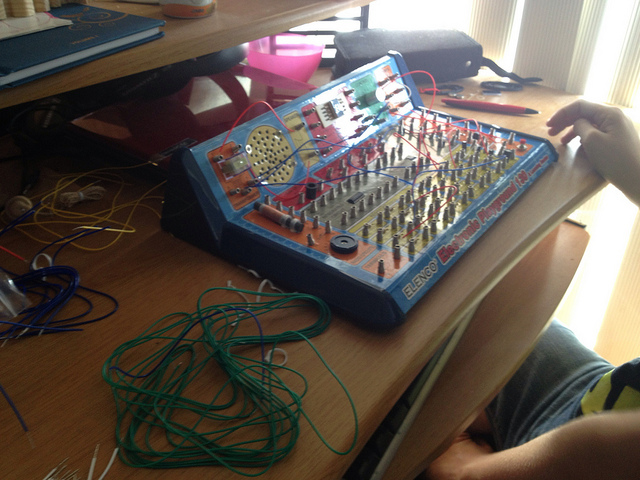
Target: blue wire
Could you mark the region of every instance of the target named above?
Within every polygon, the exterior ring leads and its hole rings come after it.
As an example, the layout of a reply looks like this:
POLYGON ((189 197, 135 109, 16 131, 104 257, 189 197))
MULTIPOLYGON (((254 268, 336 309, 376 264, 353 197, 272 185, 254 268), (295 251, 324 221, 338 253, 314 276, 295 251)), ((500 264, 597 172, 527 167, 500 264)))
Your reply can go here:
POLYGON ((23 418, 12 400, 0 383, 0 391, 10 406, 13 410, 25 433, 29 431, 27 426, 23 418))

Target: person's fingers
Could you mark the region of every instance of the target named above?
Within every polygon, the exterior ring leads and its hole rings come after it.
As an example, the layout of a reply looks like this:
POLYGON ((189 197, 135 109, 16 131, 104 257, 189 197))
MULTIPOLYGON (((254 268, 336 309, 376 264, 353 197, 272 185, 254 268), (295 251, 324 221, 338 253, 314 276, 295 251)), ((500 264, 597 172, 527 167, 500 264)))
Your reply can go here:
POLYGON ((546 124, 549 128, 548 133, 552 136, 556 135, 568 127, 573 126, 578 119, 586 119, 591 123, 597 125, 604 124, 610 109, 607 107, 582 100, 578 100, 560 109, 556 112, 548 119, 546 124))
POLYGON ((575 122, 573 126, 573 130, 574 134, 578 136, 582 139, 583 143, 588 139, 588 137, 601 131, 595 127, 592 122, 588 120, 583 118, 578 118, 575 122))
POLYGON ((580 118, 583 107, 582 106, 582 101, 578 100, 558 110, 547 120, 546 124, 549 128, 549 134, 554 136, 574 123, 577 118, 580 118))
POLYGON ((567 144, 574 138, 578 135, 577 134, 572 126, 561 138, 561 143, 566 145, 567 144))

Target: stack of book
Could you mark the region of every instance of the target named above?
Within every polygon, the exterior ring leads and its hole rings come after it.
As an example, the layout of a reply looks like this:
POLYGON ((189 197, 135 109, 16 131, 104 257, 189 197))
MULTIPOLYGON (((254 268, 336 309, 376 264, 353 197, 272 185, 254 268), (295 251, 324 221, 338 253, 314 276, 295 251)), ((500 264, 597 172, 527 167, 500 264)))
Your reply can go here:
MULTIPOLYGON (((166 23, 162 20, 134 15, 76 3, 69 3, 53 9, 45 14, 51 21, 66 20, 66 25, 49 28, 40 28, 34 32, 0 39, 0 89, 19 85, 43 76, 51 74, 161 37, 164 33, 159 29, 166 23)), ((4 28, 0 21, 0 34, 4 28)))
POLYGON ((31 16, 35 16, 39 12, 44 12, 48 11, 53 7, 58 7, 66 3, 85 3, 85 1, 55 0, 0 0, 0 19, 6 19, 7 17, 22 18, 31 16))

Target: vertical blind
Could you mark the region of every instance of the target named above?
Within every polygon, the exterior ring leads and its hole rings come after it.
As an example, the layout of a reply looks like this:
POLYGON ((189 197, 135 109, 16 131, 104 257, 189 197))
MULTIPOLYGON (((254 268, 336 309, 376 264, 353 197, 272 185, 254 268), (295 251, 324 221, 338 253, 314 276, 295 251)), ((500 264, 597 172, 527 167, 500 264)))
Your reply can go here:
POLYGON ((595 100, 630 107, 637 106, 640 86, 640 0, 377 0, 371 4, 370 23, 371 28, 406 29, 435 28, 454 28, 465 32, 481 44, 485 55, 504 68, 525 76, 542 77, 544 85, 581 95, 586 93, 595 100))

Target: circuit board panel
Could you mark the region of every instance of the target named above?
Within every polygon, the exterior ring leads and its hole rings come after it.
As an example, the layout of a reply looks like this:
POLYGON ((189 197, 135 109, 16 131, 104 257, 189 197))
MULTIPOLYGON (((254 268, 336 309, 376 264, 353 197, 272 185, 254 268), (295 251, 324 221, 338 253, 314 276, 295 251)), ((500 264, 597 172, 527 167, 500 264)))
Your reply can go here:
POLYGON ((408 311, 544 170, 558 157, 547 140, 426 109, 400 55, 392 53, 289 103, 235 127, 224 134, 177 153, 172 159, 162 218, 162 227, 180 238, 215 253, 291 289, 316 294, 367 328, 386 329, 402 323, 408 311))

